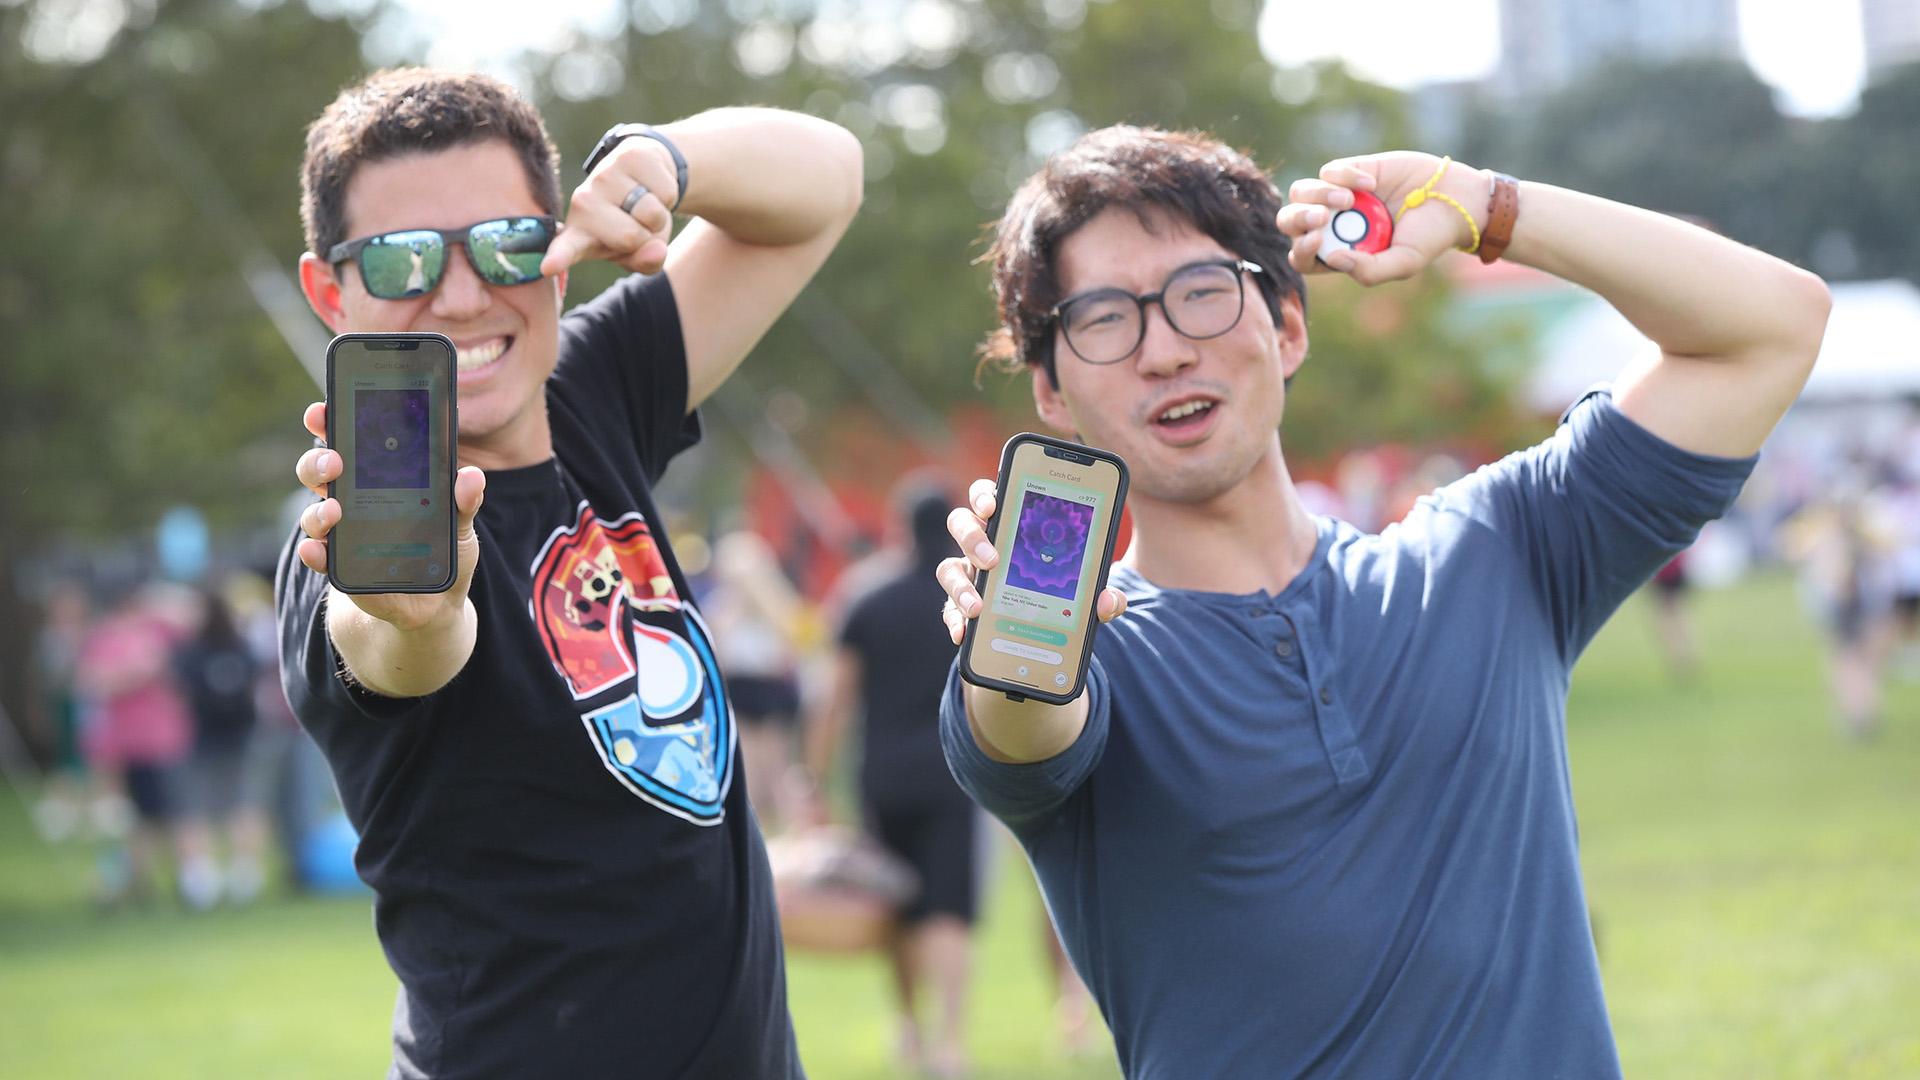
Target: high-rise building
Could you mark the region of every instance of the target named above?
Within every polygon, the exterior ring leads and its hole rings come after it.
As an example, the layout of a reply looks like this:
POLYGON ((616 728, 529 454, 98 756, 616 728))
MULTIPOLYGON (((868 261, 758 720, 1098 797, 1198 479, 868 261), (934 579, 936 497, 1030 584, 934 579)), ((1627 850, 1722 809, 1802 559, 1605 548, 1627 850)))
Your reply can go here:
POLYGON ((1865 58, 1869 78, 1885 67, 1920 59, 1920 0, 1860 0, 1861 24, 1865 48, 1865 58))
MULTIPOLYGON (((1504 96, 1523 97, 1555 91, 1607 60, 1623 58, 1666 60, 1700 56, 1739 59, 1740 49, 1737 0, 1500 0, 1501 63, 1491 83, 1504 96)), ((1915 0, 1880 0, 1890 7, 1911 6, 1915 0)))

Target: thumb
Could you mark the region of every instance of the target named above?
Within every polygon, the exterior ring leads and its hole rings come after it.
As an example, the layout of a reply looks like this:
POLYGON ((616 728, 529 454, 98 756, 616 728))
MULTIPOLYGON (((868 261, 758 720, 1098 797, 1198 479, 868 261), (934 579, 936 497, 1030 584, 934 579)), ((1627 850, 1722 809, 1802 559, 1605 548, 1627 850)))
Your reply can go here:
POLYGON ((485 476, 482 470, 472 465, 458 469, 454 485, 454 498, 457 515, 457 541, 466 541, 472 536, 473 522, 484 500, 485 476))

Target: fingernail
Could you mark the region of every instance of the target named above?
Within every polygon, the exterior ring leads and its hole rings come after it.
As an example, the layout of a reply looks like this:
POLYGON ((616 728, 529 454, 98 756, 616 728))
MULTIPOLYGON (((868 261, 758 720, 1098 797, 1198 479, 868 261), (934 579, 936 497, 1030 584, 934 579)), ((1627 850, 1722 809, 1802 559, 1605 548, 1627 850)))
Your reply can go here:
POLYGON ((982 604, 978 596, 970 593, 963 596, 962 604, 969 615, 978 615, 981 609, 982 604))
POLYGON ((973 551, 977 562, 981 564, 991 563, 994 558, 994 551, 991 545, 984 540, 975 545, 973 551))

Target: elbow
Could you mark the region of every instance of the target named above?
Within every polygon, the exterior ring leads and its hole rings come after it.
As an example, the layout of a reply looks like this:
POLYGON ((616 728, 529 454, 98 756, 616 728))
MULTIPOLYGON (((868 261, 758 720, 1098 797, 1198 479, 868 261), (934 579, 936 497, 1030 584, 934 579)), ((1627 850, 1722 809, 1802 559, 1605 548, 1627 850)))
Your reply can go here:
POLYGON ((1831 291, 1825 282, 1815 274, 1796 268, 1789 270, 1788 301, 1784 308, 1789 318, 1788 341, 1789 354, 1798 361, 1802 379, 1811 372, 1819 354, 1832 306, 1831 291))

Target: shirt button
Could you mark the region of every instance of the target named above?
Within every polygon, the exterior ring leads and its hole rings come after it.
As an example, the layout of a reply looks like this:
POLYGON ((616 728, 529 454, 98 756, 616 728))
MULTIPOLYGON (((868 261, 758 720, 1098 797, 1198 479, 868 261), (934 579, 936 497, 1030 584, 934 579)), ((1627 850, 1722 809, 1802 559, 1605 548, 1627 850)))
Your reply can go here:
POLYGON ((1330 704, 1333 698, 1332 691, 1328 688, 1322 688, 1319 693, 1319 699, 1324 704, 1330 704))
POLYGON ((1293 655, 1294 649, 1293 643, 1289 640, 1283 639, 1276 644, 1275 649, 1276 653, 1282 658, 1289 658, 1293 655))

